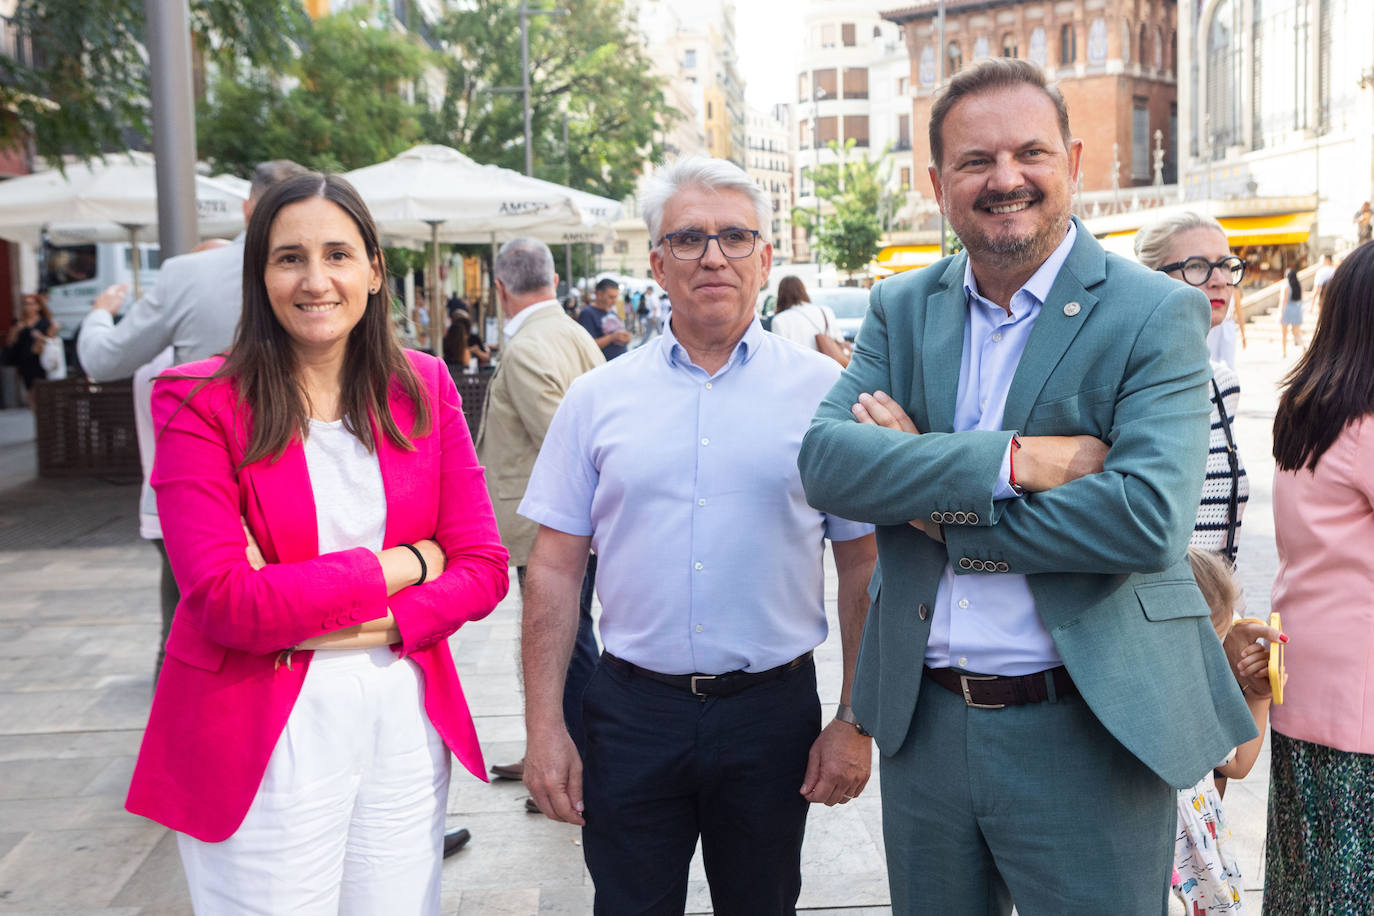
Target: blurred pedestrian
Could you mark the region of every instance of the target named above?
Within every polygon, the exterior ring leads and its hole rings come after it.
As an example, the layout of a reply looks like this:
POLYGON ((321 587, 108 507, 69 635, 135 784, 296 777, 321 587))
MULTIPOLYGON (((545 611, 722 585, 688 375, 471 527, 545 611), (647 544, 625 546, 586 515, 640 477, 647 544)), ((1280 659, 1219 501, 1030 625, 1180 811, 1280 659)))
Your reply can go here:
MULTIPOLYGON (((18 321, 11 327, 7 336, 5 352, 6 362, 15 366, 23 384, 25 403, 31 410, 34 406, 33 389, 38 383, 49 378, 49 365, 45 365, 45 352, 50 347, 62 348, 63 344, 59 335, 60 329, 47 305, 47 294, 31 292, 23 295, 18 321)), ((49 358, 55 371, 55 354, 49 358)), ((65 367, 65 357, 61 363, 65 367)))
MULTIPOLYGON (((575 378, 605 363, 604 355, 584 329, 561 312, 554 297, 557 281, 552 254, 545 243, 524 237, 504 244, 496 257, 494 273, 498 301, 506 318, 505 349, 489 387, 476 443, 480 464, 492 470, 487 482, 503 543, 509 551, 523 598, 528 559, 539 526, 516 513, 534 463, 556 410, 575 378)), ((580 700, 597 661, 598 651, 591 610, 596 567, 595 554, 589 555, 579 597, 578 627, 564 683, 563 711, 568 730, 579 750, 584 746, 580 700)), ((495 778, 521 780, 524 775, 523 760, 490 768, 495 778)))
POLYGON ((1319 314, 1325 289, 1335 271, 1333 255, 1328 252, 1323 255, 1313 279, 1313 307, 1314 315, 1319 314))
POLYGON ((183 590, 126 806, 175 830, 196 912, 437 913, 450 748, 474 775, 485 775, 481 753, 446 640, 460 625, 488 614, 506 591, 506 560, 451 376, 438 360, 400 348, 391 335, 382 254, 375 225, 357 193, 340 177, 306 173, 279 183, 261 198, 245 233, 243 315, 228 356, 174 368, 156 381, 152 408, 159 437, 153 477, 168 554, 183 590))
POLYGON ((807 504, 796 469, 797 450, 808 419, 840 370, 834 363, 786 344, 760 329, 753 307, 771 266, 770 201, 744 171, 725 160, 688 157, 658 172, 640 200, 651 235, 654 277, 674 298, 674 324, 656 341, 573 381, 549 428, 519 511, 541 525, 529 561, 523 631, 527 737, 525 781, 542 812, 580 826, 598 913, 683 913, 693 852, 700 840, 715 913, 779 916, 794 913, 801 882, 801 845, 809 803, 843 804, 862 792, 871 766, 872 745, 847 711, 849 682, 873 567, 872 529, 819 512, 807 504), (584 758, 567 733, 562 707, 564 671, 575 633, 577 595, 590 545, 598 553, 597 588, 605 653, 583 696, 584 758), (829 537, 837 566, 843 665, 838 716, 822 730, 812 651, 826 636, 823 551, 829 537))
POLYGON ((604 278, 595 285, 595 298, 577 314, 577 320, 591 335, 608 362, 624 354, 632 338, 621 319, 614 311, 619 295, 619 285, 614 279, 604 278))
MULTIPOLYGON (((173 365, 204 359, 225 352, 232 343, 241 312, 244 234, 240 233, 229 245, 211 244, 162 262, 156 284, 139 299, 121 310, 128 291, 124 284, 114 284, 97 296, 82 323, 76 346, 81 367, 96 382, 128 378, 171 346, 173 365), (116 324, 113 317, 122 311, 124 317, 116 324)), ((288 159, 262 162, 253 170, 249 195, 241 207, 246 227, 262 195, 277 184, 306 170, 288 159)), ((161 537, 151 538, 161 557, 161 629, 153 679, 161 671, 174 611, 180 595, 161 537)), ((156 516, 156 505, 151 499, 143 500, 143 515, 156 516)))
POLYGON ((1303 299, 1303 289, 1296 268, 1290 267, 1285 274, 1285 280, 1281 285, 1280 302, 1280 319, 1282 346, 1282 356, 1286 358, 1290 336, 1299 353, 1303 347, 1302 325, 1304 316, 1303 299))
POLYGON ((1359 245, 1369 242, 1374 234, 1374 211, 1371 207, 1370 201, 1365 201, 1355 215, 1353 220, 1357 229, 1357 239, 1359 245))
MULTIPOLYGON (((776 308, 770 329, 774 333, 806 349, 820 352, 822 344, 818 338, 827 337, 843 348, 847 343, 833 311, 829 306, 812 303, 803 282, 796 276, 790 275, 783 278, 779 283, 776 308)), ((834 350, 827 347, 827 356, 834 350)), ((847 359, 841 361, 842 366, 847 364, 847 359)))
MULTIPOLYGON (((1211 361, 1211 430, 1201 498, 1189 546, 1222 553, 1233 566, 1236 560, 1239 529, 1249 497, 1249 481, 1237 448, 1233 428, 1240 395, 1239 375, 1223 361, 1211 361)), ((1213 218, 1186 211, 1156 221, 1142 228, 1135 237, 1135 253, 1141 263, 1201 290, 1209 299, 1211 328, 1216 329, 1225 318, 1235 291, 1245 275, 1246 263, 1230 252, 1223 227, 1213 218)))
POLYGON ((1315 913, 1367 913, 1374 896, 1374 600, 1374 321, 1374 246, 1364 245, 1345 257, 1330 281, 1311 345, 1282 383, 1274 424, 1273 452, 1277 467, 1273 485, 1273 510, 1279 562, 1271 603, 1291 640, 1284 659, 1291 678, 1273 711, 1264 904, 1266 914, 1315 913))
POLYGON ((1070 210, 1084 149, 1070 131, 1067 104, 1038 66, 1020 58, 994 58, 960 69, 934 97, 929 128, 935 196, 965 250, 931 267, 886 279, 874 289, 853 361, 821 404, 799 451, 799 466, 811 505, 878 524, 881 582, 863 639, 854 688, 855 711, 882 751, 883 830, 894 913, 1068 913, 1159 914, 1166 908, 1178 789, 1192 786, 1231 749, 1256 735, 1183 554, 1196 516, 1208 438, 1207 299, 1202 293, 1106 252, 1070 210))

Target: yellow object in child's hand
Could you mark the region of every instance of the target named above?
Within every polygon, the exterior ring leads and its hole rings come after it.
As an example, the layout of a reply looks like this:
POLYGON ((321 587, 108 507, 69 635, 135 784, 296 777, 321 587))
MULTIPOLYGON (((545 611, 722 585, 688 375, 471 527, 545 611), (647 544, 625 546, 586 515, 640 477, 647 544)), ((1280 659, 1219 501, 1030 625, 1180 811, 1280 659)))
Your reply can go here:
MULTIPOLYGON (((1283 702, 1283 690, 1286 677, 1286 670, 1284 658, 1284 644, 1277 640, 1271 640, 1269 648, 1269 664, 1268 671, 1273 703, 1280 706, 1283 702)), ((1277 630, 1282 631, 1279 612, 1272 612, 1269 618, 1269 626, 1277 630)))

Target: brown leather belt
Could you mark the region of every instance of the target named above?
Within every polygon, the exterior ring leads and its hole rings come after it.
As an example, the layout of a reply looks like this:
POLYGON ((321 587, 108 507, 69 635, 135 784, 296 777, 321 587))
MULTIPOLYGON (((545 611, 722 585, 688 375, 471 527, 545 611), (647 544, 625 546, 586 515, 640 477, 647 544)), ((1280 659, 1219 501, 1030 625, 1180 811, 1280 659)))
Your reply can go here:
POLYGON ((1065 667, 1060 666, 1045 671, 1019 676, 1003 676, 960 673, 952 669, 923 667, 924 676, 945 689, 963 698, 969 707, 993 709, 1044 702, 1050 699, 1047 679, 1053 681, 1056 699, 1079 694, 1065 667))
POLYGON ((813 653, 809 651, 782 665, 757 673, 734 671, 716 675, 700 674, 669 675, 646 669, 603 651, 601 658, 610 667, 626 675, 636 676, 681 689, 699 697, 724 697, 778 678, 808 661, 813 653))

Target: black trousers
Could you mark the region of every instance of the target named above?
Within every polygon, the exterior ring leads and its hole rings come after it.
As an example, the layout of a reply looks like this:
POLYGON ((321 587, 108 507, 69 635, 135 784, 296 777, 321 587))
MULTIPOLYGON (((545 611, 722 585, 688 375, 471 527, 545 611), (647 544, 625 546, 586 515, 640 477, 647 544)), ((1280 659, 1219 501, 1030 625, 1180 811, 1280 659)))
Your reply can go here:
POLYGON ((584 754, 584 855, 595 886, 595 912, 598 916, 654 914, 681 916, 685 907, 689 866, 699 837, 716 916, 791 916, 800 891, 800 851, 809 804, 800 793, 810 749, 820 730, 820 713, 814 666, 809 660, 783 676, 728 697, 700 699, 685 691, 599 664, 583 697, 583 723, 588 741, 584 754))

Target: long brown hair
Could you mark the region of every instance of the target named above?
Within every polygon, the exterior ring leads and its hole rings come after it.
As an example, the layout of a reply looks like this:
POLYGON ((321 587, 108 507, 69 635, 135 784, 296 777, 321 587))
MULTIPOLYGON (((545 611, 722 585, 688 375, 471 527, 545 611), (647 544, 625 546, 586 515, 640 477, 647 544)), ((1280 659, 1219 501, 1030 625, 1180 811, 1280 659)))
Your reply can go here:
POLYGON ((1273 428, 1273 454, 1279 469, 1293 471, 1305 467, 1314 471, 1320 458, 1350 422, 1374 412, 1374 243, 1364 243, 1344 259, 1326 285, 1316 328, 1310 345, 1283 382, 1273 428))
POLYGON ((414 405, 416 418, 408 436, 421 436, 430 432, 430 410, 411 365, 393 335, 389 312, 384 258, 374 220, 354 188, 341 176, 309 172, 285 180, 268 190, 255 206, 246 232, 243 263, 243 309, 232 348, 214 377, 231 379, 240 400, 251 412, 252 428, 243 466, 269 456, 279 459, 294 438, 307 436, 309 417, 305 395, 296 375, 298 366, 291 340, 273 313, 264 280, 269 251, 270 231, 280 209, 315 196, 332 202, 349 215, 359 231, 369 260, 375 261, 383 280, 377 291, 369 294, 362 318, 350 333, 345 350, 340 401, 343 424, 371 453, 377 449, 370 420, 374 418, 388 439, 400 448, 413 449, 413 444, 392 416, 387 396, 392 384, 398 385, 414 405))
POLYGON ((805 302, 810 302, 809 296, 802 280, 794 275, 787 275, 779 283, 775 313, 780 313, 793 306, 805 302))

